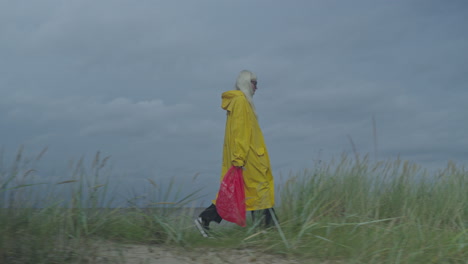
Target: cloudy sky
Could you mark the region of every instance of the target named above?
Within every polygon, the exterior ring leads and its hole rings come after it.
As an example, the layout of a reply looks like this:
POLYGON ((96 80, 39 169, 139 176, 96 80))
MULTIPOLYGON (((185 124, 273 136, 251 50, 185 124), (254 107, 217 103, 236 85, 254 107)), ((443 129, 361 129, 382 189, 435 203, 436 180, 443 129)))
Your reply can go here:
POLYGON ((220 93, 232 89, 239 70, 248 69, 257 74, 259 89, 254 98, 270 156, 275 176, 312 167, 317 160, 330 160, 344 153, 352 153, 350 137, 361 155, 369 153, 373 159, 385 160, 399 157, 430 167, 444 166, 449 159, 464 166, 468 158, 467 118, 468 114, 468 2, 460 0, 441 1, 431 0, 366 0, 344 1, 324 0, 282 1, 278 0, 236 1, 127 1, 119 0, 35 1, 1 0, 0 5, 0 143, 6 160, 13 158, 19 146, 24 145, 26 154, 34 156, 47 146, 48 150, 41 162, 42 178, 83 156, 90 163, 96 151, 111 157, 114 179, 135 190, 148 183, 146 178, 160 180, 175 177, 189 186, 194 175, 198 173, 198 185, 204 185, 208 199, 217 191, 226 113, 220 108, 220 93))

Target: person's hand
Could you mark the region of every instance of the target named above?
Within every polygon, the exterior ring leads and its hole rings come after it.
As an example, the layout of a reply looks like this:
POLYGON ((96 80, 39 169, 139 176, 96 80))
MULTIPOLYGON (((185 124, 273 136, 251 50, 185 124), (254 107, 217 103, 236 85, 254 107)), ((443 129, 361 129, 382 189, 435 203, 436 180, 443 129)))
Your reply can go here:
POLYGON ((231 165, 237 168, 243 168, 244 164, 245 166, 244 162, 235 160, 231 162, 231 165))

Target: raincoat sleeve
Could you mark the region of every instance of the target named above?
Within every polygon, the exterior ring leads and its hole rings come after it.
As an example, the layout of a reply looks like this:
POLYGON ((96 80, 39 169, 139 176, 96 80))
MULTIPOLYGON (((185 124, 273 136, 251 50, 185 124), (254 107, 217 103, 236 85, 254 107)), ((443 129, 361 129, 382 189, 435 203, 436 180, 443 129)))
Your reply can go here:
POLYGON ((251 134, 251 126, 249 125, 249 121, 248 108, 247 101, 238 99, 233 102, 231 115, 230 120, 231 124, 230 128, 231 144, 232 144, 231 149, 232 165, 237 167, 244 166, 245 164, 246 157, 250 148, 249 149, 249 145, 251 134))

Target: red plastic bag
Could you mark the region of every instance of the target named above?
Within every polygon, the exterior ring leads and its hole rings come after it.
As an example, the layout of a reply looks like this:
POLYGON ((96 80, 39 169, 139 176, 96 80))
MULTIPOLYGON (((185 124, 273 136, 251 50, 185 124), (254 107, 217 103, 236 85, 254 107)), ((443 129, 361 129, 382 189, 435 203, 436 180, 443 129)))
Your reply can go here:
POLYGON ((234 166, 232 166, 225 175, 221 183, 220 187, 216 201, 216 209, 218 213, 224 220, 235 223, 240 226, 245 227, 246 225, 246 213, 245 196, 244 183, 242 171, 242 168, 238 168, 234 166))

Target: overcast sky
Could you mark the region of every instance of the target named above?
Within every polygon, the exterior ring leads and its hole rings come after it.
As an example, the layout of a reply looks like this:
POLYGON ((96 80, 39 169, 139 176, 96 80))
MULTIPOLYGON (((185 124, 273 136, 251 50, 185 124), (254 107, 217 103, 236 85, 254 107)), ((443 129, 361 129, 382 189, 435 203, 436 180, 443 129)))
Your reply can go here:
POLYGON ((254 99, 276 177, 314 166, 316 159, 329 160, 344 153, 352 153, 351 138, 358 152, 382 160, 401 158, 419 163, 428 168, 443 166, 450 159, 463 166, 468 160, 468 29, 468 2, 461 0, 400 0, 336 1, 330 0, 272 1, 146 1, 100 0, 61 1, 47 0, 38 1, 0 0, 0 143, 6 160, 13 158, 17 149, 23 144, 28 155, 36 155, 45 147, 49 148, 41 163, 43 177, 66 166, 68 160, 78 160, 82 155, 90 163, 96 151, 111 157, 115 181, 137 190, 150 178, 156 181, 176 176, 179 182, 191 185, 192 175, 199 173, 197 186, 205 184, 204 192, 209 200, 218 188, 225 120, 225 111, 220 108, 221 93, 232 89, 239 71, 247 68, 257 74, 259 88, 254 99), (377 146, 374 142, 373 118, 377 134, 377 146))

